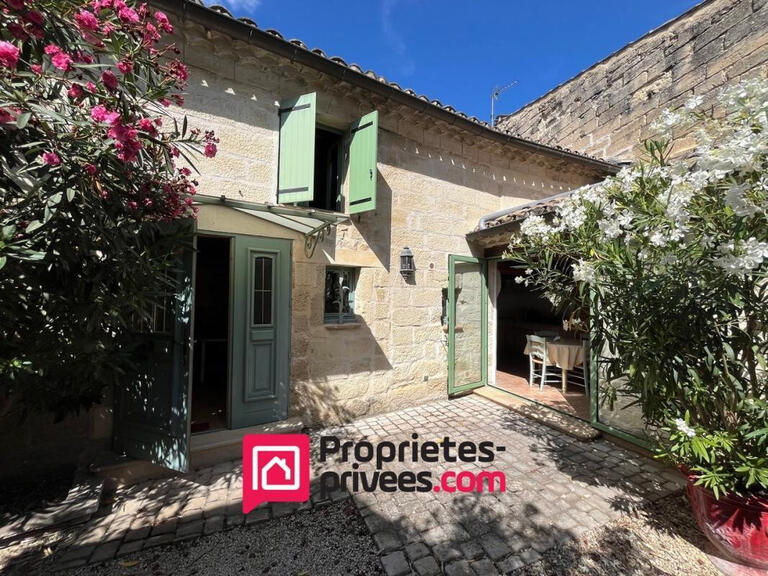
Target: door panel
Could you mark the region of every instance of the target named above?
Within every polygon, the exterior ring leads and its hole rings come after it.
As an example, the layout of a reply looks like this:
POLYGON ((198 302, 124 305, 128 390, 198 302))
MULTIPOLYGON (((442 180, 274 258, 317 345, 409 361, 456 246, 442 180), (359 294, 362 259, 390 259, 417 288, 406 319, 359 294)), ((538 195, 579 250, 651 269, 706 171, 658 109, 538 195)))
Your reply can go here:
POLYGON ((231 423, 233 428, 246 427, 287 418, 290 369, 290 290, 291 242, 287 240, 244 236, 237 236, 234 241, 235 259, 233 317, 231 423))
POLYGON ((116 390, 113 446, 116 451, 137 459, 146 460, 177 471, 187 472, 189 463, 189 393, 190 381, 188 369, 190 348, 193 264, 193 250, 185 250, 177 263, 168 273, 174 287, 167 293, 159 296, 149 312, 149 318, 136 335, 137 345, 137 364, 141 367, 135 379, 116 390))
POLYGON ((448 390, 450 395, 482 386, 487 384, 487 263, 483 260, 463 256, 449 255, 449 266, 448 314, 449 318, 448 390))

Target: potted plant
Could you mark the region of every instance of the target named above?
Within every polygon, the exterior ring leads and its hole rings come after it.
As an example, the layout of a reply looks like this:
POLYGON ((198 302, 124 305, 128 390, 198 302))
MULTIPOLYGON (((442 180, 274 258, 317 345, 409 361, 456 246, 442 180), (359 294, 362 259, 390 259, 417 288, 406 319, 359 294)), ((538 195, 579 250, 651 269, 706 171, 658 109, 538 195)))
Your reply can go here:
POLYGON ((568 317, 592 324, 592 349, 598 351, 598 378, 612 385, 600 387, 627 396, 642 409, 647 433, 660 455, 677 464, 688 478, 688 492, 698 524, 717 548, 752 566, 768 568, 768 283, 768 81, 755 79, 724 90, 709 110, 695 97, 679 110, 664 112, 654 127, 661 136, 644 144, 647 157, 599 184, 581 189, 562 202, 550 216, 529 216, 511 240, 507 256, 519 262, 527 284, 544 292, 568 317), (695 136, 698 146, 692 155, 676 158, 674 143, 678 135, 695 136))

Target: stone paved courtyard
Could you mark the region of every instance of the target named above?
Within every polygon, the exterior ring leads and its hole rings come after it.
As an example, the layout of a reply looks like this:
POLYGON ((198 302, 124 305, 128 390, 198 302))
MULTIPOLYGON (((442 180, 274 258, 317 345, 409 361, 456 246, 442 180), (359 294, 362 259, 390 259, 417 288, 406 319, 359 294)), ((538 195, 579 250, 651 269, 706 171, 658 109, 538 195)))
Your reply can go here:
MULTIPOLYGON (((581 442, 478 397, 468 396, 459 399, 441 401, 312 433, 314 450, 320 435, 334 434, 342 438, 399 441, 411 440, 412 433, 418 433, 420 441, 439 441, 446 435, 455 441, 490 441, 507 448, 491 463, 390 464, 385 470, 431 470, 434 477, 446 470, 502 470, 506 475, 506 493, 393 492, 357 493, 352 498, 372 535, 386 574, 507 574, 538 560, 545 551, 630 512, 646 501, 654 501, 682 488, 682 481, 675 471, 604 440, 581 442)), ((184 476, 144 483, 119 490, 111 501, 103 503, 97 515, 85 524, 69 529, 65 533, 18 544, 0 552, 0 569, 10 564, 10 573, 27 574, 81 566, 126 557, 145 549, 245 525, 265 524, 281 517, 349 498, 346 492, 336 492, 322 499, 317 480, 324 470, 340 468, 337 461, 313 462, 312 500, 303 505, 283 504, 262 505, 245 517, 241 512, 242 466, 238 461, 200 469, 184 476)))

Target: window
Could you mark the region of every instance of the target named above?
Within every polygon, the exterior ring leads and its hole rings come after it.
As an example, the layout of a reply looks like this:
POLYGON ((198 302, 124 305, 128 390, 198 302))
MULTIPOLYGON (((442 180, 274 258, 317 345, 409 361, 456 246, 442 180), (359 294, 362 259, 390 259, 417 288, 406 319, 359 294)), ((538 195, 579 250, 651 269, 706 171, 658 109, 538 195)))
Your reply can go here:
POLYGON ((265 256, 257 256, 253 258, 253 277, 252 312, 253 316, 252 321, 253 325, 270 325, 272 322, 272 309, 273 301, 272 294, 273 290, 272 267, 273 261, 271 257, 265 256))
POLYGON ((342 210, 341 185, 341 160, 343 136, 338 133, 320 128, 315 130, 314 185, 314 196, 312 201, 308 202, 308 206, 324 210, 337 211, 342 210))
POLYGON ((352 124, 347 131, 339 133, 318 126, 316 119, 316 93, 311 93, 281 103, 279 111, 280 131, 277 202, 284 204, 301 204, 320 209, 340 211, 344 199, 350 215, 376 209, 378 121, 378 113, 373 111, 352 124), (347 198, 342 199, 341 186, 342 175, 346 169, 348 176, 347 198), (346 157, 347 166, 342 166, 342 159, 346 157))
POLYGON ((335 268, 327 267, 325 277, 324 306, 324 323, 328 324, 357 322, 354 312, 354 295, 357 273, 357 268, 335 268))

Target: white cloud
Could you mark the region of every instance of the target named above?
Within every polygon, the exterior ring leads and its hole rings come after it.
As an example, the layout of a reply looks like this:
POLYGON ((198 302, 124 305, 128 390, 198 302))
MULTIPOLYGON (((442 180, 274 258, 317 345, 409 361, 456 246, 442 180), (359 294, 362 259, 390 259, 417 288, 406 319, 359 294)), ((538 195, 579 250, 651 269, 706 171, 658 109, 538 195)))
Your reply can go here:
POLYGON ((385 40, 394 53, 401 58, 400 72, 405 76, 412 76, 415 72, 415 63, 409 58, 407 58, 407 45, 398 31, 393 20, 393 11, 400 0, 382 0, 381 7, 381 24, 382 30, 385 40))

